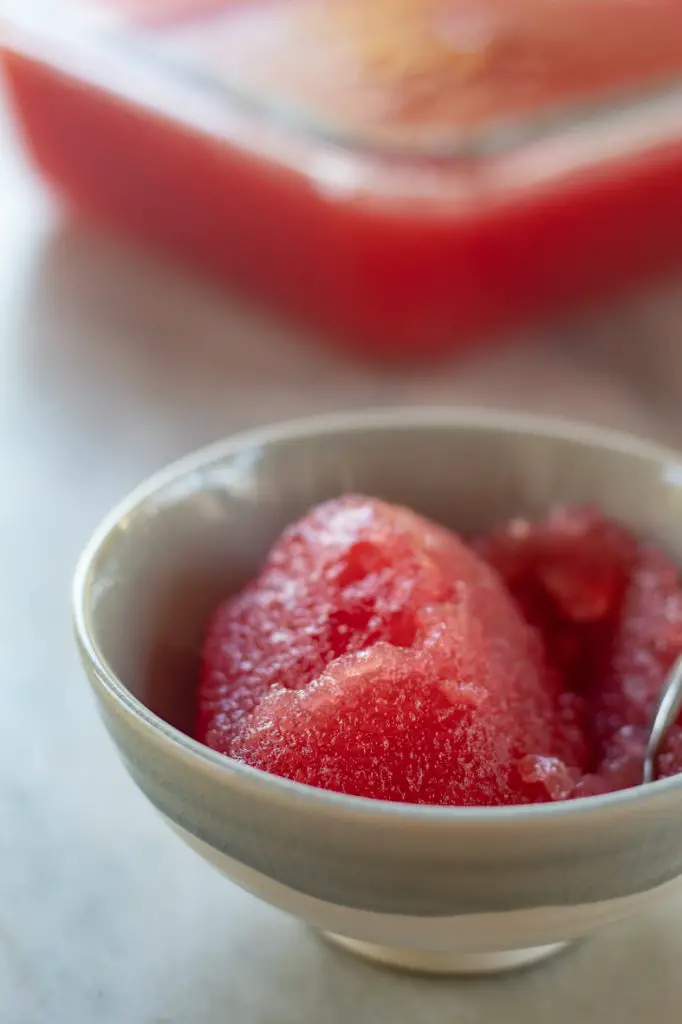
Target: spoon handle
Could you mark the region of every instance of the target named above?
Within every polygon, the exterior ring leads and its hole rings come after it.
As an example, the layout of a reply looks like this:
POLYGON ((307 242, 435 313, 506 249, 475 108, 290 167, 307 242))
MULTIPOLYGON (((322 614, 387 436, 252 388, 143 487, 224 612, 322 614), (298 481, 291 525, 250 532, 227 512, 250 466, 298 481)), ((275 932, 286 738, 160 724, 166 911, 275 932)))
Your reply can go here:
POLYGON ((643 783, 653 782, 655 776, 655 764, 662 743, 668 730, 675 722, 682 708, 682 655, 680 655, 674 664, 661 691, 646 750, 643 767, 643 783))

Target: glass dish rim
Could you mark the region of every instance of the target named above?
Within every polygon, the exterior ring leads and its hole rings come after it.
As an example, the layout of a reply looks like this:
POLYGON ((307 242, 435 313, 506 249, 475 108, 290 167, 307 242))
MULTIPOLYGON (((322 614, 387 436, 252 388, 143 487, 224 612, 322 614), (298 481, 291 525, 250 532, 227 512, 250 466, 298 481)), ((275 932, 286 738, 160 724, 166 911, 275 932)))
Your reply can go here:
POLYGON ((682 57, 680 72, 648 88, 640 86, 600 95, 598 99, 554 108, 543 114, 513 116, 488 123, 458 139, 430 145, 391 143, 330 124, 272 99, 259 96, 206 72, 177 56, 156 51, 151 44, 145 44, 145 33, 122 25, 104 8, 84 11, 80 0, 67 12, 59 11, 59 27, 45 20, 45 0, 22 0, 21 9, 0 14, 0 47, 34 55, 35 49, 51 63, 58 48, 85 48, 114 59, 135 62, 138 67, 164 78, 223 108, 305 144, 317 144, 360 159, 419 162, 459 166, 517 154, 532 146, 572 139, 578 144, 580 133, 593 133, 599 129, 637 130, 649 125, 671 105, 678 118, 678 130, 664 127, 650 134, 653 144, 675 138, 682 142, 682 57))

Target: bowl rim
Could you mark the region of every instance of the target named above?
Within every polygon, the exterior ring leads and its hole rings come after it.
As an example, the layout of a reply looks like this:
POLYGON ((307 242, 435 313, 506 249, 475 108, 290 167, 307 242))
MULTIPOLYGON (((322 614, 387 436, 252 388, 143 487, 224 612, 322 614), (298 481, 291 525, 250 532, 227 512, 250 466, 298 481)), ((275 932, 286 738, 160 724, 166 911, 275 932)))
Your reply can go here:
POLYGON ((337 815, 416 824, 514 825, 523 820, 569 824, 581 815, 632 811, 646 802, 682 791, 682 774, 617 792, 545 804, 465 808, 456 806, 422 805, 378 800, 338 793, 283 778, 220 754, 165 721, 134 696, 110 666, 98 643, 91 616, 91 599, 95 586, 94 565, 115 530, 145 502, 172 483, 245 450, 336 433, 361 433, 369 430, 441 428, 445 431, 472 430, 560 440, 638 458, 664 467, 668 463, 677 467, 682 477, 682 452, 623 432, 552 416, 496 410, 482 406, 436 407, 400 406, 353 411, 294 419, 239 432, 195 450, 157 470, 114 506, 96 527, 77 562, 72 585, 72 618, 77 646, 91 683, 134 726, 141 727, 151 741, 191 764, 227 780, 236 781, 301 806, 328 810, 337 815))

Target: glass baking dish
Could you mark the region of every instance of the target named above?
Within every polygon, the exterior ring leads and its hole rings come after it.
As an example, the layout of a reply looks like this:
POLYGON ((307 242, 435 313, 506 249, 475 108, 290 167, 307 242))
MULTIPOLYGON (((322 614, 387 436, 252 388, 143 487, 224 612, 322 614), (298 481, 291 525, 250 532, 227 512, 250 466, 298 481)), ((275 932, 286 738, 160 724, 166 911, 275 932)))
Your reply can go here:
MULTIPOLYGON (((669 60, 663 73, 539 104, 525 112, 475 118, 455 131, 449 121, 421 126, 364 121, 362 96, 355 123, 324 116, 287 95, 227 73, 224 59, 236 0, 119 0, 108 4, 23 1, 3 26, 1 58, 6 81, 29 150, 41 171, 80 209, 133 238, 166 251, 306 323, 373 356, 421 358, 571 305, 614 293, 682 264, 682 4, 666 52, 679 52, 679 68, 669 60)), ((645 0, 592 0, 624 7, 645 0)), ((266 59, 245 64, 264 73, 270 66, 266 59)), ((285 51, 279 43, 271 51, 272 67, 285 51)), ((662 9, 673 0, 647 0, 662 9)), ((329 90, 338 68, 330 64, 329 90)), ((306 58, 299 63, 304 70, 316 65, 306 58)))

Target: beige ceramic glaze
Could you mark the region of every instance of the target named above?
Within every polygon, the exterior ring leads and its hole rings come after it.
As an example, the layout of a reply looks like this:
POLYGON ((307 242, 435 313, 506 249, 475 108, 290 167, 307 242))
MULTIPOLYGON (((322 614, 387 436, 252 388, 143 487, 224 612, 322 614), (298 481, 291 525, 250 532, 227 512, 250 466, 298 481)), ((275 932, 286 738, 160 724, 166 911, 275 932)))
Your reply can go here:
POLYGON ((400 502, 466 532, 517 514, 541 515, 554 502, 593 502, 682 555, 682 463, 676 455, 625 437, 545 420, 483 411, 409 410, 349 415, 270 428, 218 443, 164 470, 130 496, 100 527, 82 557, 75 580, 75 619, 79 647, 106 726, 135 782, 186 841, 242 886, 326 932, 348 948, 399 966, 438 970, 493 970, 527 963, 600 926, 629 915, 671 887, 682 873, 682 777, 610 796, 549 806, 490 809, 429 808, 367 801, 301 786, 227 760, 189 739, 199 644, 207 614, 219 599, 249 578, 281 529, 317 501, 354 490, 400 502))

